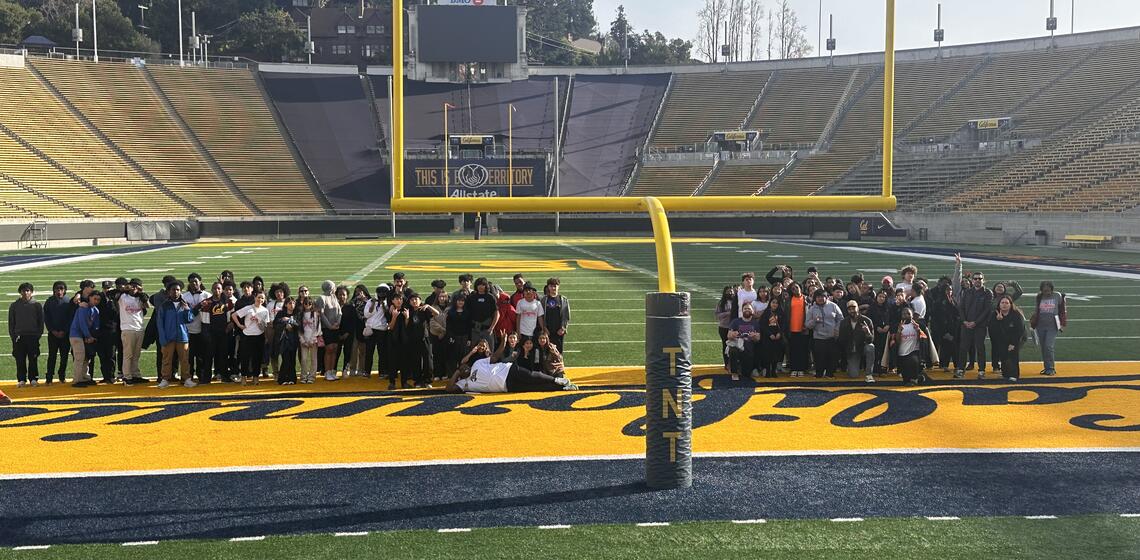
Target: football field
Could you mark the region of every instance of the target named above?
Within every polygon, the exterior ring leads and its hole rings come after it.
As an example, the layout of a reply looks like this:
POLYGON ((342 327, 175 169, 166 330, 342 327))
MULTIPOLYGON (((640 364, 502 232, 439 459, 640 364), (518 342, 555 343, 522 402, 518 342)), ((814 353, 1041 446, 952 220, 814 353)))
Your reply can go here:
MULTIPOLYGON (((1024 365, 1022 382, 955 380, 937 371, 929 384, 905 388, 895 376, 869 386, 861 380, 780 379, 732 382, 719 367, 719 341, 712 311, 722 288, 750 270, 761 277, 776 263, 846 279, 858 271, 874 282, 910 263, 932 281, 952 270, 946 247, 680 237, 675 245, 678 287, 693 294, 693 412, 694 488, 652 492, 644 486, 644 293, 657 289, 655 255, 648 238, 532 238, 245 242, 138 248, 125 254, 61 249, 0 255, 0 293, 15 294, 19 282, 34 282, 42 300, 54 280, 141 278, 151 294, 164 274, 210 278, 227 268, 237 277, 316 287, 324 280, 374 287, 400 270, 422 294, 436 277, 455 289, 457 275, 468 272, 508 287, 517 271, 536 284, 557 276, 574 315, 567 336, 567 365, 581 392, 451 396, 437 389, 389 391, 377 377, 290 387, 221 385, 159 390, 153 385, 15 388, 9 340, 0 337, 0 386, 17 402, 0 410, 0 558, 337 558, 371 556, 390 558, 996 558, 1140 558, 1140 278, 1130 255, 1051 251, 1000 254, 967 250, 965 268, 984 271, 988 283, 1016 279, 1028 292, 1021 304, 1031 306, 1037 283, 1048 278, 1069 295, 1070 324, 1058 342, 1059 376, 1042 377, 1037 363, 1024 365)), ((1028 343, 1022 360, 1037 362, 1037 348, 1028 343)))

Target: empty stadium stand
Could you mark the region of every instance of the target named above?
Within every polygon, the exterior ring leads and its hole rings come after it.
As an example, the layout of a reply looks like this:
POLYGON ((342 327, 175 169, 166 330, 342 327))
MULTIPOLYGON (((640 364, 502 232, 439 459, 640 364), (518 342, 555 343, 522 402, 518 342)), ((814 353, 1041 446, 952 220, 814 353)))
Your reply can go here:
POLYGON ((729 162, 722 167, 702 194, 713 196, 739 196, 755 194, 784 167, 785 163, 781 162, 774 163, 754 164, 743 162, 729 162))
POLYGON ((778 150, 786 144, 815 144, 840 103, 860 68, 849 68, 825 68, 805 70, 781 70, 775 72, 771 86, 755 115, 744 128, 766 130, 768 135, 764 143, 778 150))
POLYGON ((622 76, 602 76, 580 75, 573 78, 570 97, 571 101, 563 150, 560 193, 564 196, 586 195, 603 196, 619 194, 637 163, 637 151, 649 133, 669 80, 665 73, 622 76))
POLYGON ((675 74, 674 82, 665 102, 661 120, 650 142, 652 146, 671 147, 701 143, 705 142, 714 131, 739 129, 769 78, 770 72, 727 72, 713 71, 690 74, 675 74))
POLYGON ((362 78, 357 75, 323 75, 276 73, 262 73, 265 86, 298 148, 317 179, 322 191, 337 210, 373 209, 388 206, 390 198, 390 181, 383 138, 375 125, 375 119, 362 78))
POLYGON ((250 71, 238 69, 211 69, 152 66, 147 68, 179 114, 225 172, 258 209, 266 213, 283 214, 322 213, 326 210, 300 169, 255 77, 250 71))
POLYGON ((201 153, 168 111, 140 68, 128 63, 107 62, 96 64, 92 62, 33 58, 31 64, 105 135, 174 195, 192 205, 197 214, 209 216, 242 216, 254 213, 214 171, 205 155, 201 153))
POLYGON ((127 209, 129 215, 144 216, 189 216, 193 212, 180 201, 173 199, 145 178, 104 139, 99 137, 27 69, 0 68, 0 83, 4 84, 7 99, 0 106, 0 122, 19 138, 39 150, 41 159, 64 168, 73 175, 97 187, 104 195, 117 205, 127 209))
POLYGON ((661 196, 669 195, 684 196, 692 195, 702 181, 712 170, 711 160, 708 165, 681 165, 643 166, 630 192, 631 196, 644 196, 648 195, 661 196))

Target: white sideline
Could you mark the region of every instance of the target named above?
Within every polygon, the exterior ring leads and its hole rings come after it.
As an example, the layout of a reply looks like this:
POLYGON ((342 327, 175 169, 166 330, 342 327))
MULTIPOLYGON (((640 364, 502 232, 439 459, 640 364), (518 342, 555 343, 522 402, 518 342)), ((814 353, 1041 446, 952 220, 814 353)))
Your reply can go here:
POLYGON ((9 265, 0 265, 0 273, 34 269, 43 267, 77 263, 98 260, 120 256, 132 256, 183 247, 183 245, 171 245, 167 246, 127 253, 106 253, 104 252, 92 254, 78 255, 77 256, 23 263, 17 263, 9 265))
MULTIPOLYGON (((455 459, 409 461, 312 464, 256 465, 209 468, 212 473, 230 473, 385 468, 398 468, 432 466, 508 464, 515 463, 644 460, 644 454, 618 454, 608 455, 455 459)), ((1091 447, 1087 448, 906 448, 766 451, 724 452, 693 452, 693 458, 784 457, 817 456, 981 454, 1026 453, 1140 453, 1140 447, 1091 447)), ((202 475, 201 467, 193 468, 83 472, 0 474, 0 480, 76 479, 143 476, 202 475)))

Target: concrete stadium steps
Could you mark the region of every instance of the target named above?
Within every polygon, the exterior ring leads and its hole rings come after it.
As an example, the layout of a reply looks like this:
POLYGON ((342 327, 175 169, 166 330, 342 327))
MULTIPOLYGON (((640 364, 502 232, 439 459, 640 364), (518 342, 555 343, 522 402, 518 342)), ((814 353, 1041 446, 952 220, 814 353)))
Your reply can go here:
POLYGON ((587 195, 596 196, 617 195, 624 186, 637 161, 637 151, 648 134, 670 78, 667 74, 644 75, 614 76, 578 75, 574 77, 562 162, 560 191, 563 196, 587 195))
MULTIPOLYGON (((938 199, 946 189, 980 172, 1006 156, 1000 153, 972 152, 965 153, 949 152, 918 156, 895 155, 893 178, 893 191, 901 207, 925 206, 938 199)), ((825 194, 848 195, 875 195, 881 193, 882 179, 882 157, 876 157, 864 163, 829 190, 825 194)))
POLYGON ((834 112, 855 72, 864 68, 841 67, 804 70, 778 70, 774 81, 756 113, 745 128, 767 130, 768 134, 764 142, 776 149, 785 144, 812 144, 816 143, 834 112))
POLYGON ((120 217, 135 217, 135 213, 90 190, 85 186, 45 161, 40 157, 5 134, 0 133, 0 172, 4 173, 11 181, 17 181, 27 189, 51 198, 93 217, 109 218, 120 217))
POLYGON ((630 196, 663 196, 667 195, 684 196, 690 196, 712 169, 711 160, 708 165, 656 166, 646 166, 642 167, 639 175, 630 192, 630 196))
POLYGON ((920 141, 927 138, 944 139, 963 127, 970 119, 1004 117, 1022 101, 1027 99, 1057 78, 1074 64, 1091 52, 1090 48, 1078 48, 1012 53, 995 56, 990 63, 961 90, 952 96, 906 136, 909 140, 920 141))
POLYGON ((29 190, 19 183, 3 176, 0 171, 0 203, 5 206, 0 208, 0 217, 10 218, 31 217, 54 218, 83 218, 82 213, 29 190))
POLYGON ((895 108, 894 117, 896 136, 905 127, 910 124, 983 61, 981 57, 957 57, 896 64, 895 79, 895 108))
POLYGON ((129 63, 108 62, 96 64, 92 62, 31 58, 32 65, 101 131, 172 192, 208 216, 244 216, 253 214, 226 186, 167 112, 140 69, 129 63))
POLYGON ((154 66, 147 69, 178 112, 241 191, 262 211, 276 214, 325 213, 323 209, 298 166, 253 75, 247 70, 189 68, 154 66))
POLYGON ((1050 212, 1098 211, 1108 211, 1121 212, 1140 206, 1140 161, 1139 146, 1135 144, 1109 146, 1113 149, 1121 151, 1119 164, 1124 167, 1111 176, 1093 183, 1077 187, 1063 196, 1038 201, 1029 207, 1029 211, 1050 212))
POLYGON ((88 128, 27 69, 0 68, 0 83, 4 84, 7 96, 6 102, 0 105, 0 122, 53 160, 90 183, 122 205, 124 204, 146 216, 180 217, 189 214, 184 207, 151 184, 88 128))
POLYGON ((736 72, 706 72, 690 74, 675 74, 673 86, 665 102, 665 107, 650 145, 665 147, 703 143, 717 130, 737 130, 747 117, 748 113, 771 74, 766 71, 740 71, 736 72))
POLYGON ((738 196, 755 194, 778 172, 783 168, 786 162, 779 162, 775 163, 755 164, 739 164, 729 163, 724 165, 711 183, 707 186, 702 194, 708 196, 738 196))

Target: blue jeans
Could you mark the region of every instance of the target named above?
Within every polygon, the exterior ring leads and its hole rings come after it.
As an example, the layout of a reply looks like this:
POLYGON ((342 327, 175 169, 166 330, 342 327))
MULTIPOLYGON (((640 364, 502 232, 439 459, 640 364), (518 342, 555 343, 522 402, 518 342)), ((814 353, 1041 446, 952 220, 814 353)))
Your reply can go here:
POLYGON ((1044 364, 1044 370, 1048 372, 1055 372, 1055 345, 1059 330, 1051 328, 1039 328, 1036 329, 1037 338, 1044 364))

